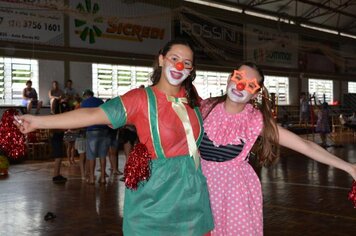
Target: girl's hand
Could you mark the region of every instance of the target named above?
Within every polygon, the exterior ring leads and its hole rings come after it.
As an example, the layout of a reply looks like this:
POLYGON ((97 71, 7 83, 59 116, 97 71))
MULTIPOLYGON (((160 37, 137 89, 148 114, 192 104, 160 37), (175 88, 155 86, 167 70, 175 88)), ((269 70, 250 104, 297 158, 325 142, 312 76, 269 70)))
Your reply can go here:
POLYGON ((37 129, 38 129, 38 115, 37 117, 32 115, 25 115, 21 116, 14 116, 14 122, 13 122, 21 132, 25 134, 33 131, 37 129))

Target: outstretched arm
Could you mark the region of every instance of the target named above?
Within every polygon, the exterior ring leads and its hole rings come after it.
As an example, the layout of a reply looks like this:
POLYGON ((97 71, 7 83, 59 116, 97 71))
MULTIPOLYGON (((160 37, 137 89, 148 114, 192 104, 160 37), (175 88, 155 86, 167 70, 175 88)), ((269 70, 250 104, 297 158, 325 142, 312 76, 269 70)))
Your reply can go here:
POLYGON ((325 150, 317 144, 313 142, 306 140, 283 128, 278 126, 279 137, 279 141, 280 145, 284 146, 291 149, 303 154, 317 161, 334 167, 343 170, 348 173, 352 176, 355 181, 356 179, 356 164, 352 164, 341 159, 325 150))
POLYGON ((111 124, 106 114, 99 106, 95 108, 82 108, 56 115, 38 116, 27 115, 19 116, 19 121, 14 122, 19 129, 23 133, 28 133, 33 131, 37 129, 72 129, 85 127, 97 124, 107 125, 111 124))

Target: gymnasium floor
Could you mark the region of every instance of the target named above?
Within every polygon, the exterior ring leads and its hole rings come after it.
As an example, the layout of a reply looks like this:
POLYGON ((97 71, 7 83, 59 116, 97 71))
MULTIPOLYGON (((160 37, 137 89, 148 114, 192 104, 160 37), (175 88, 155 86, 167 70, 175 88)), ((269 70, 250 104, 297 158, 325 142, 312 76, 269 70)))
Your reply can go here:
MULTIPOLYGON (((92 235, 97 236, 122 235, 121 228, 124 187, 118 176, 109 176, 107 185, 100 186, 97 182, 95 186, 86 184, 80 177, 79 165, 69 166, 66 160, 62 166, 62 172, 69 180, 64 184, 54 184, 52 181, 53 161, 33 163, 27 162, 11 166, 9 177, 0 179, 0 236, 17 236, 92 235), (45 221, 44 217, 48 211, 56 215, 55 220, 45 221)), ((266 235, 356 235, 356 210, 347 198, 352 182, 352 178, 343 172, 312 161, 295 152, 288 150, 283 150, 281 160, 274 166, 268 169, 264 168, 257 170, 262 182, 264 201, 264 230, 266 235)), ((329 151, 351 162, 356 162, 356 138, 349 134, 342 134, 329 140, 329 151)), ((120 170, 123 166, 123 155, 120 153, 120 170)), ((312 135, 303 137, 313 139, 312 135)), ((314 140, 320 142, 315 135, 314 140)))

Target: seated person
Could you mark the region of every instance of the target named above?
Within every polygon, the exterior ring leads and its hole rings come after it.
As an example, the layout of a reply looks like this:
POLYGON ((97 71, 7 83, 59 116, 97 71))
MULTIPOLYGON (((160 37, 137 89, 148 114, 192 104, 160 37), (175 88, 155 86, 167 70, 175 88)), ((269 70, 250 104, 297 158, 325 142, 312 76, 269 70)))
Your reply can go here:
POLYGON ((30 80, 29 79, 26 83, 26 88, 24 88, 23 92, 23 96, 22 105, 26 107, 27 111, 26 112, 30 114, 31 112, 32 107, 36 107, 36 113, 34 114, 39 114, 40 109, 42 106, 42 101, 40 101, 38 100, 38 96, 36 91, 33 87, 32 89, 32 81, 30 80))
POLYGON ((66 104, 66 110, 72 110, 75 108, 75 104, 76 100, 79 96, 79 95, 75 89, 71 87, 73 83, 72 80, 67 80, 65 84, 64 93, 64 100, 66 104))
POLYGON ((49 90, 48 95, 50 99, 50 103, 51 113, 53 114, 57 114, 62 112, 61 105, 62 102, 63 104, 63 99, 64 95, 63 91, 60 89, 57 81, 53 81, 51 90, 49 90))

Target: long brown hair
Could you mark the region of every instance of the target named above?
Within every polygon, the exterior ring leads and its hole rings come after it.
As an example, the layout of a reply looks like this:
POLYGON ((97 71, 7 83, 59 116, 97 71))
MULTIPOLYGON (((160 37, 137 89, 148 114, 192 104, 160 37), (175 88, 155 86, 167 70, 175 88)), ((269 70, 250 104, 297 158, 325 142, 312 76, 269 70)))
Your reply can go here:
MULTIPOLYGON (((270 99, 270 95, 264 85, 264 76, 263 72, 255 63, 249 62, 245 62, 240 65, 236 68, 238 69, 242 66, 247 66, 257 71, 261 78, 259 82, 261 89, 260 89, 262 96, 261 103, 256 103, 251 100, 255 108, 260 110, 262 114, 263 118, 263 128, 261 134, 254 145, 254 149, 257 155, 258 160, 260 164, 266 166, 272 164, 278 160, 280 152, 279 138, 276 121, 273 117, 272 112, 272 103, 270 99)), ((221 103, 225 101, 227 97, 227 94, 218 97, 210 98, 208 103, 209 105, 208 111, 205 113, 203 119, 205 120, 209 114, 217 104, 221 103)))
POLYGON ((165 56, 171 49, 174 45, 183 45, 189 47, 193 53, 193 68, 188 77, 183 81, 182 85, 185 88, 189 106, 193 108, 200 105, 199 104, 198 95, 192 83, 195 79, 196 75, 196 73, 195 52, 194 52, 193 48, 190 43, 186 40, 182 39, 174 39, 166 44, 159 52, 154 64, 153 72, 150 78, 154 86, 155 85, 160 81, 162 71, 162 67, 160 66, 159 65, 159 57, 160 55, 165 56))

